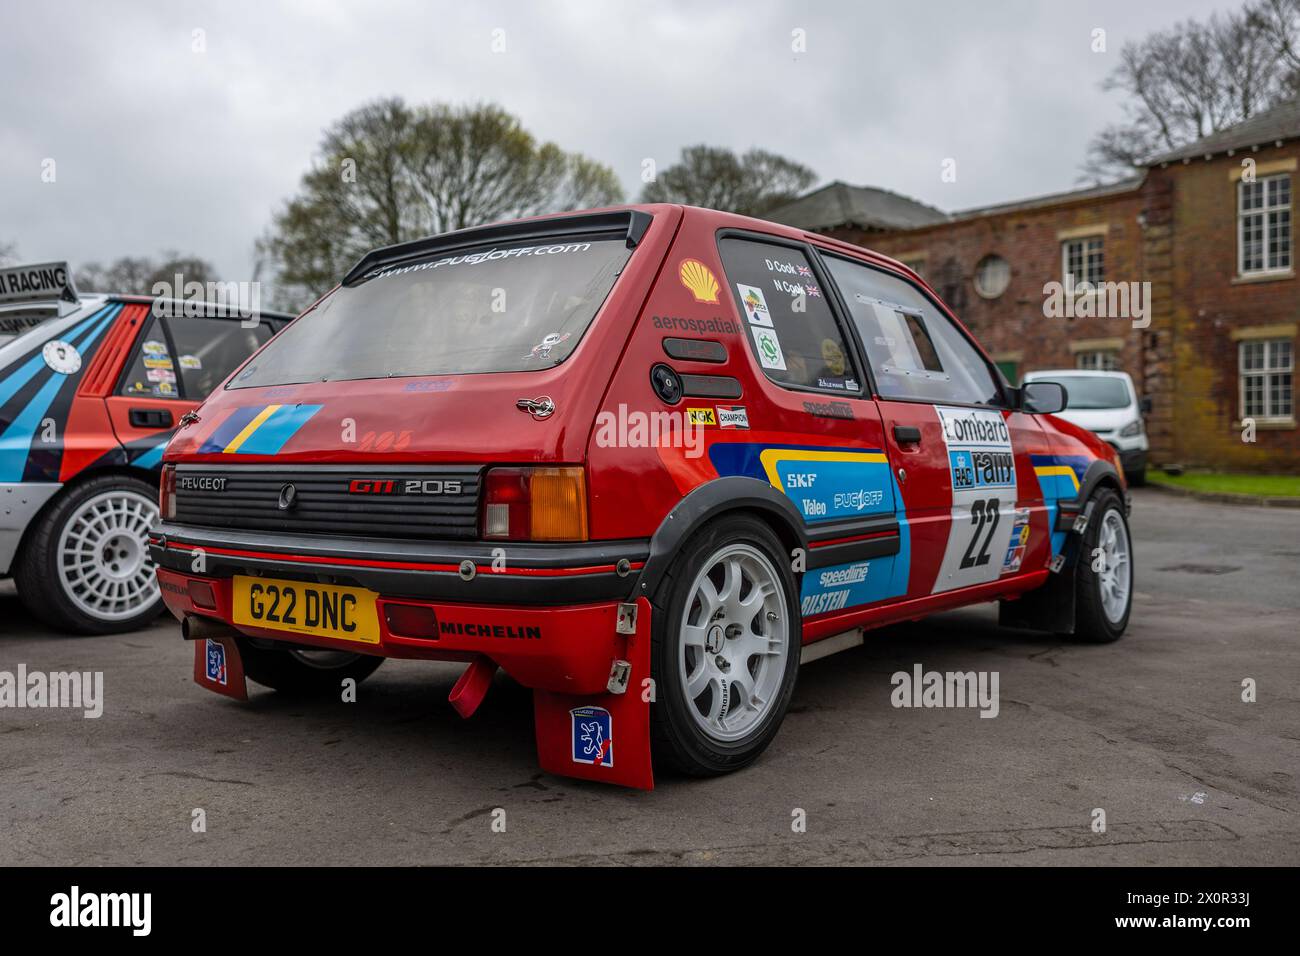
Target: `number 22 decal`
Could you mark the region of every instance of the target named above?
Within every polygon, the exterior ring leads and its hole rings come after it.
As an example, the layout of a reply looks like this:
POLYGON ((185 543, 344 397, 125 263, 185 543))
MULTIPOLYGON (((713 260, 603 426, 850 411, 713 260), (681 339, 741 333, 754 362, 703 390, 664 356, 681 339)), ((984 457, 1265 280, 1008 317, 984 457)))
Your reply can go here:
POLYGON ((975 500, 971 506, 971 522, 974 527, 969 543, 960 563, 961 569, 987 565, 990 559, 989 548, 1000 519, 999 502, 997 498, 975 500), (978 555, 974 553, 986 524, 988 528, 978 555))

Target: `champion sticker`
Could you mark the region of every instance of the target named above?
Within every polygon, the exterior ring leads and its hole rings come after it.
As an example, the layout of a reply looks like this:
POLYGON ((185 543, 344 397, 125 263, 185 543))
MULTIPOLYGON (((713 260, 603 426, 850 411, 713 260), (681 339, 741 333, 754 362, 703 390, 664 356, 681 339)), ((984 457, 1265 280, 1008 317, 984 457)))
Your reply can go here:
POLYGON ((760 288, 737 283, 737 288, 740 294, 740 298, 747 320, 751 325, 772 328, 773 322, 765 298, 760 288))
POLYGON ((572 762, 597 766, 612 767, 614 763, 612 744, 612 716, 605 708, 587 706, 571 709, 572 743, 572 762))
POLYGON ((749 424, 746 407, 742 406, 726 406, 720 405, 716 407, 718 424, 722 428, 730 428, 749 429, 749 424))
POLYGON ((66 341, 54 340, 43 345, 42 356, 47 366, 53 371, 60 374, 69 375, 74 374, 80 370, 82 362, 80 354, 76 348, 66 341))

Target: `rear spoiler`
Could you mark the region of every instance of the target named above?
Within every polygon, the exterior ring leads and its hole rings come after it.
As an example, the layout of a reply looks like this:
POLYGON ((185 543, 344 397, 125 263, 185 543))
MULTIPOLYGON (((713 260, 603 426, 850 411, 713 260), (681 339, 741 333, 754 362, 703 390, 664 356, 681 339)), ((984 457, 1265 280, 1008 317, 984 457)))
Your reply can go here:
POLYGON ((556 216, 523 221, 502 223, 464 229, 376 249, 364 255, 342 280, 343 287, 356 285, 380 271, 403 264, 424 260, 439 252, 497 242, 536 239, 558 239, 591 235, 595 233, 623 234, 630 249, 641 241, 653 217, 642 210, 627 209, 615 211, 556 216))

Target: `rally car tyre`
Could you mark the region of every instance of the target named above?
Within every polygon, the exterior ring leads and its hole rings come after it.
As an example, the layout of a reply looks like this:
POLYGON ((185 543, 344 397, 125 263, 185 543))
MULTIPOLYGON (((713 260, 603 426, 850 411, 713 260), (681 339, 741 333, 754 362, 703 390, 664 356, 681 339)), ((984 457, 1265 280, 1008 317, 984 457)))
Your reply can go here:
POLYGON ((1113 488, 1101 487, 1092 497, 1093 508, 1084 534, 1076 569, 1076 598, 1075 639, 1092 643, 1108 643, 1117 640, 1125 631, 1131 611, 1134 586, 1131 539, 1123 500, 1113 488))
POLYGON ((765 523, 747 515, 721 517, 685 543, 655 595, 651 653, 655 695, 651 713, 652 751, 656 766, 666 766, 692 776, 714 776, 735 770, 755 760, 776 735, 793 694, 799 664, 801 623, 794 576, 780 540, 765 523))
POLYGON ((64 490, 30 530, 13 572, 20 597, 33 616, 54 629, 81 634, 107 634, 135 630, 148 624, 164 609, 147 543, 148 529, 158 522, 157 491, 155 485, 129 475, 99 475, 64 490))
POLYGON ((245 676, 250 680, 279 692, 296 696, 324 696, 340 693, 343 680, 350 678, 359 683, 375 671, 384 661, 383 657, 353 653, 305 648, 285 648, 260 646, 248 638, 239 638, 238 645, 245 676))

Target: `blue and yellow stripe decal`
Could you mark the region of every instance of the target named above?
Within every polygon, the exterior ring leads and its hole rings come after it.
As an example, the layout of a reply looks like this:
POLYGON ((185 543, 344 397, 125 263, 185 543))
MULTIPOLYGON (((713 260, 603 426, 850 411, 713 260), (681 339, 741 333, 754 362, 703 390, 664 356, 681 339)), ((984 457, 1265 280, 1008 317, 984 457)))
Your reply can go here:
POLYGON ((199 448, 199 453, 274 455, 324 406, 318 405, 269 405, 237 407, 213 432, 199 448))
POLYGON ((1060 500, 1073 501, 1078 498, 1082 480, 1090 460, 1083 456, 1031 455, 1031 462, 1041 490, 1046 507, 1049 527, 1052 531, 1051 538, 1052 555, 1060 554, 1066 539, 1066 532, 1055 531, 1060 500))

